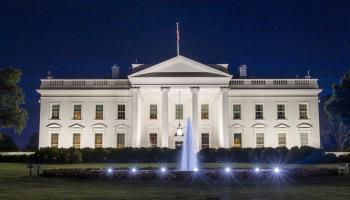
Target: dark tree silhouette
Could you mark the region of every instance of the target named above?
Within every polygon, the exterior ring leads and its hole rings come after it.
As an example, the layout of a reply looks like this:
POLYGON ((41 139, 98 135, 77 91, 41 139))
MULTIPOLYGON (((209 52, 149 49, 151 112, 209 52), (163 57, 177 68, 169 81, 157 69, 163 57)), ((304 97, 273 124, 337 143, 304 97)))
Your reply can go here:
POLYGON ((27 144, 26 145, 25 150, 36 151, 38 148, 39 139, 39 135, 36 131, 36 133, 33 133, 30 137, 27 144))
POLYGON ((11 137, 5 134, 1 134, 0 132, 0 151, 14 151, 18 150, 17 146, 14 142, 11 137))

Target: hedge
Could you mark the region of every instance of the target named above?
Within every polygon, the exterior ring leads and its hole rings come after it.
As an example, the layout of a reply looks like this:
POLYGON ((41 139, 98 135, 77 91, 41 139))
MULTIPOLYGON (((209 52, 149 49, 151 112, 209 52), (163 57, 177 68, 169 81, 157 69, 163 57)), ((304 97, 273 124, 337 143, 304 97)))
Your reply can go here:
MULTIPOLYGON (((28 156, 0 156, 0 162, 24 162, 53 163, 78 163, 82 162, 91 163, 173 163, 179 160, 179 150, 166 148, 124 148, 120 149, 112 148, 104 148, 94 149, 88 148, 78 149, 70 148, 66 149, 62 148, 40 148, 34 155, 28 156)), ((305 146, 299 147, 294 147, 290 149, 284 148, 247 148, 207 149, 201 150, 198 154, 199 161, 210 163, 216 162, 227 163, 275 163, 277 162, 287 164, 293 163, 300 164, 306 164, 350 162, 350 155, 346 155, 337 157, 333 154, 325 154, 324 150, 305 146)))

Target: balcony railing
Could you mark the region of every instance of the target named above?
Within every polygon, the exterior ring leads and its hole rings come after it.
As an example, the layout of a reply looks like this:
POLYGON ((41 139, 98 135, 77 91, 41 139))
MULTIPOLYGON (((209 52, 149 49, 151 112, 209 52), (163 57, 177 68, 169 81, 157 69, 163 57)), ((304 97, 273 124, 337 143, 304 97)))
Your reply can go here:
POLYGON ((41 89, 126 89, 131 87, 131 85, 128 79, 119 79, 115 80, 111 79, 85 79, 87 80, 79 79, 42 79, 41 82, 41 89))
POLYGON ((230 82, 230 88, 238 88, 236 89, 245 88, 253 89, 256 88, 267 88, 286 89, 304 89, 302 88, 309 89, 318 89, 318 86, 317 79, 232 79, 230 82))

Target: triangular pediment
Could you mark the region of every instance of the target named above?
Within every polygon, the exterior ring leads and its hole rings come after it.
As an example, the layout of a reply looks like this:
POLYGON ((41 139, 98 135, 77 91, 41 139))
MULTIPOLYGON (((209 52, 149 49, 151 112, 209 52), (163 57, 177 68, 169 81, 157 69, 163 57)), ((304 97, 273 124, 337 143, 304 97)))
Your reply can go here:
POLYGON ((149 66, 142 65, 138 65, 134 67, 134 73, 129 76, 129 78, 134 77, 233 77, 227 73, 227 65, 206 65, 182 56, 178 56, 173 58, 157 64, 149 66))

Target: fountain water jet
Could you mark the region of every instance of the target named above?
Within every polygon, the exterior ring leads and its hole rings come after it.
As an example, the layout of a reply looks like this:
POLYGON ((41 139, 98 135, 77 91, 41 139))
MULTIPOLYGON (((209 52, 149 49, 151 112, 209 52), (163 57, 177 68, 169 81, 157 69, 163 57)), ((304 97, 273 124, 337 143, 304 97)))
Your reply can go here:
POLYGON ((193 138, 193 133, 191 120, 188 117, 186 125, 186 133, 185 133, 183 142, 182 147, 180 169, 182 171, 193 171, 194 169, 198 169, 197 156, 196 157, 195 146, 195 141, 193 138))

